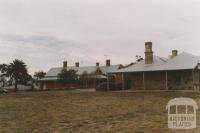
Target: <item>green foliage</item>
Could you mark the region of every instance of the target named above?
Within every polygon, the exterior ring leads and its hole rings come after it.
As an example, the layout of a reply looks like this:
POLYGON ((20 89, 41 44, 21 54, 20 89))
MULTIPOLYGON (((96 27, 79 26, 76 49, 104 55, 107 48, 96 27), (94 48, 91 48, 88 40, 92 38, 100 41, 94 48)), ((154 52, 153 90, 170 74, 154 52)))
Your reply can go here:
POLYGON ((5 71, 6 73, 7 65, 5 64, 0 64, 0 82, 1 86, 3 86, 4 87, 7 81, 5 71))
POLYGON ((59 81, 62 83, 77 83, 78 82, 78 78, 77 71, 73 70, 70 69, 70 70, 63 69, 61 72, 61 73, 58 74, 59 81))
POLYGON ((90 75, 86 72, 88 71, 84 71, 80 76, 81 79, 87 79, 89 76, 90 75))
POLYGON ((21 60, 15 59, 14 61, 7 65, 8 64, 4 64, 0 65, 0 69, 4 76, 8 77, 9 78, 9 82, 12 83, 14 82, 15 88, 16 91, 17 89, 17 85, 20 84, 25 84, 33 78, 28 74, 28 72, 27 67, 25 63, 21 60))
POLYGON ((38 78, 36 79, 41 79, 45 77, 46 73, 43 71, 38 71, 40 72, 35 72, 34 77, 38 78))
POLYGON ((23 78, 22 77, 20 81, 19 79, 19 83, 25 85, 29 84, 28 83, 28 81, 32 81, 33 79, 31 75, 27 74, 25 74, 23 78))
POLYGON ((0 83, 1 87, 4 87, 7 81, 5 76, 0 76, 0 83))
POLYGON ((41 79, 45 77, 46 73, 43 71, 37 71, 39 72, 35 72, 34 77, 36 78, 32 81, 38 86, 39 84, 40 89, 42 89, 44 84, 44 83, 39 82, 39 79, 41 79))
POLYGON ((0 70, 2 76, 6 71, 8 66, 7 64, 6 64, 0 64, 0 70))

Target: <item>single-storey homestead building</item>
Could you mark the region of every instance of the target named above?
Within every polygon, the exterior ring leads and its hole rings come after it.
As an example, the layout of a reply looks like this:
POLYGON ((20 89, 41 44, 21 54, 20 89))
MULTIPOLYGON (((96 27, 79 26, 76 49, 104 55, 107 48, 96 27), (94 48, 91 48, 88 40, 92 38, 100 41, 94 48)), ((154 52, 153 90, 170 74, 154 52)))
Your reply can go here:
POLYGON ((84 66, 80 67, 78 62, 75 63, 75 66, 68 66, 67 61, 64 61, 63 63, 63 67, 51 68, 47 73, 45 77, 40 80, 40 81, 43 85, 43 89, 61 89, 73 87, 74 88, 93 88, 95 87, 102 82, 107 81, 107 73, 112 71, 116 71, 124 66, 120 65, 111 65, 111 61, 109 60, 110 59, 106 60, 106 65, 101 67, 99 62, 96 63, 96 66, 84 66), (66 84, 60 83, 58 79, 58 74, 64 69, 70 70, 71 69, 77 71, 78 76, 79 74, 80 83, 76 84, 66 84))
POLYGON ((154 56, 154 54, 152 48, 152 42, 146 42, 145 45, 145 59, 140 61, 133 65, 129 67, 115 71, 109 72, 109 75, 116 74, 117 74, 116 79, 115 81, 124 83, 123 86, 123 90, 126 85, 130 87, 130 89, 135 90, 199 90, 200 80, 200 75, 199 71, 200 65, 200 57, 184 52, 180 54, 179 55, 177 50, 173 50, 170 58, 165 58, 157 56, 154 56))

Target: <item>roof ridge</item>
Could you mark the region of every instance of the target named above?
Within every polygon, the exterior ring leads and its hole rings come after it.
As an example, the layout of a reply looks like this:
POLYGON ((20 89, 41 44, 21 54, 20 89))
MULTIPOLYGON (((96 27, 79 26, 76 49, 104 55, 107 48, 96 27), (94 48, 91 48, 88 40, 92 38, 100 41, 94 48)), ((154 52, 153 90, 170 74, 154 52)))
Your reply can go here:
MULTIPOLYGON (((186 54, 191 56, 197 56, 187 52, 181 52, 178 56, 183 54, 186 54)), ((198 56, 197 57, 198 57, 198 56)))

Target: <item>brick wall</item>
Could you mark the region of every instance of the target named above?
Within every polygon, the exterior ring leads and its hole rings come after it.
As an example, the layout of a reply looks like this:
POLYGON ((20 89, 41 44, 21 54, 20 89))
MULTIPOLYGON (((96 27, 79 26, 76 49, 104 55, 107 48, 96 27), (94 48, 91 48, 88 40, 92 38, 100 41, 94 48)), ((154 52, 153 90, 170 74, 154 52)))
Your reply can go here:
MULTIPOLYGON (((131 89, 136 90, 143 90, 143 74, 141 73, 127 73, 129 74, 125 74, 124 78, 125 76, 125 80, 129 80, 130 81, 129 84, 131 85, 129 85, 131 89)), ((125 84, 127 83, 126 81, 125 84)))
MULTIPOLYGON (((46 87, 46 89, 61 89, 76 88, 94 88, 100 84, 107 81, 106 79, 89 79, 85 80, 82 80, 78 82, 80 83, 74 84, 64 84, 57 81, 48 81, 44 82, 44 83, 46 87)), ((110 80, 111 82, 111 79, 110 80)))
MULTIPOLYGON (((193 89, 193 85, 192 70, 185 70, 181 71, 172 71, 168 72, 168 82, 169 90, 175 90, 173 89, 182 90, 191 90, 193 89)), ((195 71, 194 76, 195 76, 194 81, 195 84, 199 84, 199 72, 197 71, 195 71)))
POLYGON ((166 73, 164 72, 146 72, 145 75, 145 89, 148 90, 166 90, 166 73))
POLYGON ((130 80, 130 83, 131 89, 136 90, 164 90, 166 88, 165 77, 165 72, 145 72, 144 76, 145 78, 144 77, 145 81, 143 85, 143 73, 141 72, 139 73, 134 73, 126 75, 126 78, 130 80))
POLYGON ((45 82, 46 88, 47 89, 62 89, 75 88, 79 88, 79 85, 77 84, 63 84, 56 81, 47 81, 49 82, 45 82))

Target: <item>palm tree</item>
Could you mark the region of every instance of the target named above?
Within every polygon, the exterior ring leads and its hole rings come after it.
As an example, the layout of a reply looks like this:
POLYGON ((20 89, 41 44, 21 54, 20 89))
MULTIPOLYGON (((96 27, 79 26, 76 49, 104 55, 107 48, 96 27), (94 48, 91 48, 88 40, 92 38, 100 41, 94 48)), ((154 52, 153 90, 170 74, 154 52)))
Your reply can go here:
POLYGON ((15 59, 14 61, 7 66, 6 75, 11 79, 9 80, 14 81, 15 89, 16 92, 18 88, 17 89, 17 85, 21 82, 23 82, 29 78, 26 77, 30 77, 29 76, 26 64, 21 60, 15 59))

